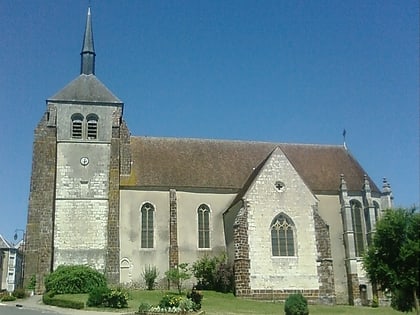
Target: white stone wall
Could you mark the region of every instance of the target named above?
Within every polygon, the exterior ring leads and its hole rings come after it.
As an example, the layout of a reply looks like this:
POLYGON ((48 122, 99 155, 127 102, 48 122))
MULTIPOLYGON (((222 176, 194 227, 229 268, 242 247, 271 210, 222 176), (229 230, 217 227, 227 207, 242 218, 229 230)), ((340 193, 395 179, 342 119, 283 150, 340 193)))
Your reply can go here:
POLYGON ((54 269, 60 265, 64 264, 69 265, 77 264, 88 265, 98 270, 103 271, 105 267, 105 263, 107 240, 107 224, 108 204, 108 200, 57 200, 56 203, 54 239, 54 269))
POLYGON ((319 285, 316 260, 317 256, 314 221, 313 216, 313 206, 317 203, 316 199, 279 148, 278 147, 267 161, 250 187, 245 197, 248 205, 248 231, 250 267, 250 285, 252 290, 265 289, 279 290, 284 289, 298 289, 315 290, 319 289, 319 285), (295 225, 295 248, 297 255, 293 257, 272 257, 270 225, 275 216, 283 212, 291 218, 295 225), (283 191, 278 191, 274 185, 278 180, 285 184, 283 191))
POLYGON ((193 263, 202 256, 207 254, 211 256, 226 252, 226 248, 223 221, 223 213, 234 199, 235 195, 231 194, 213 194, 203 193, 177 192, 178 216, 178 239, 180 255, 179 258, 181 262, 193 263), (206 249, 198 248, 198 217, 197 213, 198 207, 202 204, 206 204, 210 210, 210 248, 206 249))
MULTIPOLYGON (((147 265, 156 266, 160 273, 158 281, 162 282, 165 272, 169 267, 169 191, 146 191, 120 190, 120 282, 131 284, 142 283, 142 272, 147 265), (154 248, 150 249, 141 248, 140 230, 141 217, 140 208, 146 202, 150 202, 155 208, 154 248)), ((223 212, 234 198, 234 194, 215 194, 184 192, 176 191, 177 205, 179 258, 180 262, 192 263, 205 254, 213 255, 225 251, 225 242, 223 226, 223 212), (198 249, 198 235, 197 208, 203 203, 210 207, 211 249, 198 249)))
POLYGON ((56 200, 55 205, 54 236, 54 268, 62 264, 84 264, 89 265, 101 271, 105 270, 105 265, 107 241, 108 202, 109 180, 110 144, 106 143, 86 143, 59 142, 57 146, 56 200), (81 165, 81 157, 87 157, 90 161, 85 165, 81 165))

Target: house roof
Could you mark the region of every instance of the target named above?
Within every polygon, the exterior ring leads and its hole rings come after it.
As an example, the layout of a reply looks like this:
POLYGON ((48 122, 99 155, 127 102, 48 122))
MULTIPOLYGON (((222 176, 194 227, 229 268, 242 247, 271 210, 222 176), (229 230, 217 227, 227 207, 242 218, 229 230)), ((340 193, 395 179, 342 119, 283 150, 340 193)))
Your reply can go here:
POLYGON ((0 249, 8 249, 13 248, 13 245, 9 242, 1 235, 0 236, 0 249))
POLYGON ((74 102, 92 102, 104 104, 122 104, 122 101, 115 96, 95 75, 91 74, 80 74, 80 75, 64 87, 64 88, 48 99, 49 101, 74 102))
MULTIPOLYGON (((222 190, 236 192, 242 189, 253 172, 268 156, 276 147, 280 148, 312 191, 319 194, 328 193, 338 193, 340 182, 340 175, 344 174, 347 185, 349 191, 360 191, 363 185, 365 172, 361 166, 343 146, 331 145, 297 144, 241 141, 178 138, 131 137, 132 171, 130 176, 121 176, 121 186, 128 188, 161 188, 222 190)), ((372 191, 379 192, 377 186, 369 179, 372 191)))

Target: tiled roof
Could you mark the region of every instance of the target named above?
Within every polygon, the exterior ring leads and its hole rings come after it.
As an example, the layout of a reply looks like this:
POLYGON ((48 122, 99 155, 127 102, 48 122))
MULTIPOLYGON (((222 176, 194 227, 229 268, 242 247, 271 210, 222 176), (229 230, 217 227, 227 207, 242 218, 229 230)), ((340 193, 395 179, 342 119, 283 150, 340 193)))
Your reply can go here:
MULTIPOLYGON (((243 187, 255 168, 277 147, 283 151, 311 190, 315 193, 337 193, 340 185, 340 175, 344 174, 349 191, 360 191, 364 182, 365 172, 359 164, 343 146, 329 145, 295 144, 260 142, 173 138, 137 137, 131 137, 132 171, 131 176, 122 176, 121 185, 127 188, 172 188, 220 190, 238 191, 243 187)), ((370 180, 372 191, 379 191, 376 185, 370 180)))
POLYGON ((114 103, 122 103, 122 101, 117 98, 95 75, 91 74, 92 75, 81 74, 53 96, 48 99, 54 101, 61 101, 70 102, 74 101, 97 102, 104 104, 114 103))

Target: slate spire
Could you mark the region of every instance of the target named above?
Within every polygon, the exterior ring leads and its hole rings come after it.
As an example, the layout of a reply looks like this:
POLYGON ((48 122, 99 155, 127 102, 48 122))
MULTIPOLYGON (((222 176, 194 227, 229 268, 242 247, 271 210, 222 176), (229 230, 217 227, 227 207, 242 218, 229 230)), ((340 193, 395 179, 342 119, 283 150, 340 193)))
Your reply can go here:
POLYGON ((88 10, 85 31, 81 55, 81 74, 85 74, 87 75, 91 74, 95 74, 95 58, 96 54, 95 54, 93 37, 91 17, 90 6, 88 10))

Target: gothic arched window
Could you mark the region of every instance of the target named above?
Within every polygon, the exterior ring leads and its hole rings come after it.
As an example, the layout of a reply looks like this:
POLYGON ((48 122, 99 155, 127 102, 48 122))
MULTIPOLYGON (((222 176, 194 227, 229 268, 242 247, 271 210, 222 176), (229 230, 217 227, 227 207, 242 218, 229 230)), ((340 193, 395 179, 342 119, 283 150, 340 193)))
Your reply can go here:
POLYGON ((80 114, 73 114, 71 118, 71 138, 76 139, 82 139, 83 133, 83 123, 84 117, 80 114))
POLYGON ((97 139, 98 133, 98 116, 97 116, 94 114, 89 114, 87 117, 87 139, 97 139))
POLYGON ((155 210, 153 205, 149 203, 146 203, 142 206, 141 211, 141 248, 153 248, 154 240, 154 210, 155 210))
POLYGON ((356 200, 351 200, 350 202, 352 217, 352 224, 354 236, 355 250, 356 257, 361 257, 364 251, 364 240, 363 233, 362 210, 362 206, 360 202, 356 200))
POLYGON ((198 219, 198 247, 201 248, 210 248, 210 210, 208 206, 204 204, 201 204, 198 209, 197 211, 198 219))
POLYGON ((282 213, 276 216, 273 220, 270 227, 271 232, 272 252, 272 256, 295 256, 295 248, 294 227, 294 223, 289 217, 282 213))

